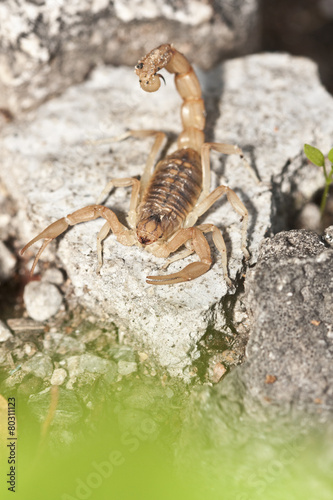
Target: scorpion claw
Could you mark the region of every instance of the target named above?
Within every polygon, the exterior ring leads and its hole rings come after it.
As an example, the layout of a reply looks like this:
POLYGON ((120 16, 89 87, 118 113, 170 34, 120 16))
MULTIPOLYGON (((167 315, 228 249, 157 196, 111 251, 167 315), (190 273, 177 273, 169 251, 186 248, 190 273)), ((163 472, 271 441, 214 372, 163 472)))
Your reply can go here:
POLYGON ((30 246, 39 240, 44 239, 44 241, 37 254, 34 260, 32 268, 30 274, 32 275, 39 259, 48 244, 54 239, 68 228, 68 223, 65 218, 62 218, 48 226, 47 228, 25 245, 25 247, 19 252, 22 256, 30 246))
POLYGON ((190 264, 180 271, 179 272, 163 276, 162 275, 152 276, 147 276, 146 281, 148 284, 159 285, 170 285, 190 281, 202 275, 208 271, 210 267, 210 264, 206 264, 202 262, 195 262, 190 264))

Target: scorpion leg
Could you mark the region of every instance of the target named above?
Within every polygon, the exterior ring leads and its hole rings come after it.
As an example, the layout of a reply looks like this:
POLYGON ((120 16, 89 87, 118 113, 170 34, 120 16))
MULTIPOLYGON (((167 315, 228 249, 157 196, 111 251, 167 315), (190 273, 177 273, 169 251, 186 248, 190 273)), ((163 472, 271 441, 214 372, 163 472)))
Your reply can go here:
MULTIPOLYGON (((46 246, 54 239, 65 231, 66 231, 68 227, 83 222, 91 221, 100 217, 103 217, 107 222, 99 233, 99 238, 103 240, 111 229, 116 236, 118 241, 123 244, 129 246, 133 245, 135 242, 135 237, 132 231, 129 230, 121 224, 115 214, 109 209, 101 205, 91 205, 78 210, 58 220, 50 225, 43 231, 29 242, 20 252, 22 256, 30 246, 40 240, 45 239, 35 258, 31 271, 32 274, 39 259, 46 246)), ((101 264, 101 251, 99 246, 98 251, 99 264, 101 264)))
POLYGON ((203 232, 203 233, 212 232, 213 240, 216 247, 221 255, 223 274, 228 286, 232 285, 231 281, 228 275, 227 264, 227 255, 225 242, 221 232, 219 228, 212 224, 202 224, 198 226, 195 226, 203 232))
POLYGON ((197 227, 192 227, 190 228, 178 230, 169 241, 165 243, 153 252, 157 256, 162 256, 166 257, 171 253, 175 251, 183 245, 189 240, 192 240, 193 251, 199 256, 200 261, 189 264, 183 269, 178 272, 164 276, 160 275, 156 276, 147 276, 146 282, 149 284, 160 285, 169 285, 193 280, 208 271, 212 262, 210 250, 208 243, 202 232, 197 227))
POLYGON ((140 138, 144 138, 152 136, 155 136, 155 140, 147 159, 144 171, 141 177, 141 182, 140 195, 142 195, 148 183, 153 171, 157 157, 164 141, 167 135, 163 132, 154 130, 132 130, 128 132, 128 136, 140 138))
POLYGON ((210 155, 209 157, 210 150, 213 150, 223 154, 230 155, 234 154, 238 155, 241 159, 245 167, 249 172, 252 177, 256 183, 261 183, 257 176, 255 172, 245 158, 242 149, 235 145, 219 143, 204 143, 201 150, 202 156, 203 180, 203 196, 208 194, 210 190, 210 155))
POLYGON ((247 231, 248 221, 248 211, 235 192, 228 187, 223 185, 221 185, 212 192, 202 201, 198 204, 188 216, 184 223, 184 227, 193 226, 199 217, 205 213, 223 194, 226 194, 228 200, 232 207, 242 218, 242 223, 241 244, 243 253, 246 259, 250 257, 249 253, 246 247, 247 231))
POLYGON ((111 179, 100 195, 96 202, 99 205, 109 194, 114 187, 127 187, 132 186, 132 191, 131 196, 130 207, 127 219, 132 230, 135 226, 136 220, 136 211, 140 189, 140 181, 134 178, 124 178, 120 179, 111 179))
POLYGON ((181 260, 194 253, 194 250, 191 248, 187 248, 182 251, 178 252, 177 254, 172 257, 168 258, 161 268, 162 269, 166 269, 170 264, 179 260, 181 260))
MULTIPOLYGON (((167 135, 163 132, 154 130, 130 130, 119 136, 112 139, 103 139, 94 141, 94 143, 101 144, 112 142, 121 141, 126 139, 130 137, 143 138, 155 136, 155 140, 147 159, 144 171, 141 177, 140 197, 143 192, 150 179, 155 163, 157 157, 163 143, 167 135)), ((111 180, 102 192, 97 201, 97 203, 101 203, 107 196, 115 185, 112 180, 111 180)))

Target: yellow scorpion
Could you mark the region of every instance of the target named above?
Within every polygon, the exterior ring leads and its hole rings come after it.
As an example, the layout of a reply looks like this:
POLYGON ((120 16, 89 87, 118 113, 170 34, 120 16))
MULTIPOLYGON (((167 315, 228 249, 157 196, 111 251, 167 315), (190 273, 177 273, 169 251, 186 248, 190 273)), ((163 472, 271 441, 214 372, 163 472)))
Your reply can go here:
POLYGON ((199 257, 199 261, 193 262, 178 272, 168 275, 148 276, 146 280, 148 284, 169 285, 193 280, 207 272, 212 264, 211 251, 204 234, 211 232, 215 246, 221 254, 224 277, 228 285, 232 284, 228 276, 226 246, 220 229, 212 224, 206 223, 194 226, 198 219, 224 194, 242 220, 242 250, 246 258, 250 257, 246 247, 248 212, 236 193, 227 186, 221 185, 210 193, 210 149, 225 154, 236 154, 243 158, 243 153, 241 149, 233 145, 210 142, 205 142, 204 134, 205 120, 205 109, 199 82, 193 68, 184 55, 179 52, 170 44, 163 44, 152 51, 139 61, 135 69, 142 89, 148 92, 153 92, 159 89, 162 76, 158 73, 164 68, 169 72, 175 74, 175 85, 183 101, 181 109, 182 130, 177 140, 177 150, 158 162, 154 169, 156 157, 165 138, 165 134, 154 130, 129 131, 126 136, 142 137, 155 136, 155 140, 140 181, 135 178, 111 179, 96 204, 82 208, 51 224, 22 249, 21 255, 36 241, 45 239, 35 258, 31 272, 32 273, 43 251, 50 242, 66 230, 69 226, 103 217, 106 221, 97 237, 98 269, 102 266, 102 243, 111 229, 119 243, 128 246, 136 245, 144 248, 157 257, 168 259, 164 268, 173 262, 194 253, 199 257), (112 210, 100 204, 113 187, 132 187, 129 212, 127 219, 128 227, 122 225, 112 210), (171 257, 169 256, 184 246, 183 250, 171 257))

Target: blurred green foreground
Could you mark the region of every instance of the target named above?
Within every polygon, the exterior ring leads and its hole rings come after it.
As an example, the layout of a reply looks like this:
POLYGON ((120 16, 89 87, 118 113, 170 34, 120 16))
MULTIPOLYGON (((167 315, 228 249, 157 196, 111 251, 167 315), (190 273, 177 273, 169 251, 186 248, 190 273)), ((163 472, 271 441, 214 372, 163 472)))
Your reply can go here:
POLYGON ((7 475, 9 471, 6 403, 8 395, 2 398, 0 498, 65 500, 106 499, 171 499, 258 500, 262 499, 307 500, 331 500, 333 496, 332 461, 332 441, 327 437, 331 434, 326 425, 313 424, 307 429, 293 421, 288 429, 288 421, 252 422, 241 417, 234 418, 235 408, 224 409, 225 418, 221 422, 205 410, 200 391, 210 392, 210 388, 195 388, 191 394, 188 388, 179 383, 165 384, 151 379, 146 383, 131 378, 118 389, 94 387, 82 398, 87 402, 85 407, 78 405, 74 391, 56 388, 26 402, 16 395, 16 422, 18 431, 16 445, 15 493, 8 490, 7 475))

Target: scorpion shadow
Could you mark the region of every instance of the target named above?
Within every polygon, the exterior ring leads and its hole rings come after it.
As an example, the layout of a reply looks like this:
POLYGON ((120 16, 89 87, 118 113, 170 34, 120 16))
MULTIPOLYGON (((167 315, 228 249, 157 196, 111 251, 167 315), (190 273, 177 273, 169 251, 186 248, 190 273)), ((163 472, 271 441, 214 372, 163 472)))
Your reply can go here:
MULTIPOLYGON (((196 69, 202 88, 205 107, 207 114, 205 132, 206 142, 215 142, 215 135, 216 125, 221 114, 220 110, 220 106, 224 91, 225 85, 224 66, 220 64, 212 70, 206 72, 197 68, 196 69)), ((246 207, 251 216, 249 219, 248 234, 248 245, 249 247, 253 239, 251 235, 253 234, 258 216, 258 213, 251 199, 244 190, 234 186, 232 188, 239 197, 243 200, 246 207)), ((245 155, 257 177, 261 181, 256 162, 254 146, 249 144, 242 144, 240 136, 238 143, 245 155)), ((200 218, 199 223, 203 220, 209 220, 209 215, 213 213, 218 208, 228 203, 226 197, 221 198, 200 218)), ((219 163, 219 167, 213 171, 219 176, 225 176, 227 157, 226 155, 220 155, 219 163)), ((218 228, 222 229, 225 236, 225 241, 231 255, 233 250, 228 228, 223 226, 218 228)))

